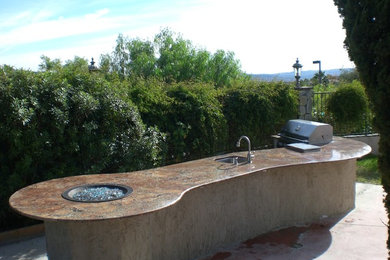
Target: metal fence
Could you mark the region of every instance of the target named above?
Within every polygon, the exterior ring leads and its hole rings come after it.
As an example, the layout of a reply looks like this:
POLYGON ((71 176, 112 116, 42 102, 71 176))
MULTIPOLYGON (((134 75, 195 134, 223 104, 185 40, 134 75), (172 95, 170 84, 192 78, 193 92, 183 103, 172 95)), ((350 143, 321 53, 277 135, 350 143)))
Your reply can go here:
POLYGON ((375 133, 375 129, 373 127, 373 112, 369 111, 361 116, 361 121, 354 123, 336 123, 331 114, 326 110, 327 102, 332 92, 314 92, 313 97, 312 117, 314 121, 327 123, 333 126, 335 135, 367 135, 375 133))

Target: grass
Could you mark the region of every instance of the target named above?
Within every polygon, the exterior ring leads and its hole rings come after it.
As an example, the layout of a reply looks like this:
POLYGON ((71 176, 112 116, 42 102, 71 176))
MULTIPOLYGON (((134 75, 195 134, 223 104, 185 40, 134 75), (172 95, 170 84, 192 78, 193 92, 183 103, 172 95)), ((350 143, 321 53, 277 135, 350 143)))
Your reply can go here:
POLYGON ((374 184, 381 184, 381 176, 378 170, 378 160, 377 156, 373 155, 368 155, 357 161, 357 182, 367 183, 374 184))

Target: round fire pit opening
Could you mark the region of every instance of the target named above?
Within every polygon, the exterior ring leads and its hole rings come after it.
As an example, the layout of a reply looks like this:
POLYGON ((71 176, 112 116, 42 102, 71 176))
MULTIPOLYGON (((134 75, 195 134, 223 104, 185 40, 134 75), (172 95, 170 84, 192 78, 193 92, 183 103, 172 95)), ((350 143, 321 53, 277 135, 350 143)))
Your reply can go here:
POLYGON ((129 195, 133 190, 131 187, 125 185, 115 184, 88 184, 74 187, 69 189, 62 193, 62 197, 68 200, 79 202, 85 202, 89 203, 104 202, 116 200, 121 199, 129 195))

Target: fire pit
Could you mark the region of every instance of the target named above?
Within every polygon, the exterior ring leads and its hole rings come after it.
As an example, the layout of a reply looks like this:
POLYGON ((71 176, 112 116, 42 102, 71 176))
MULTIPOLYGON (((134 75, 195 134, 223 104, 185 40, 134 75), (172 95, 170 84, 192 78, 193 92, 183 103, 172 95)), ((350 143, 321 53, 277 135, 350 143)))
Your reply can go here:
POLYGON ((71 188, 62 193, 62 197, 68 200, 79 202, 90 202, 88 203, 97 202, 104 202, 121 199, 129 195, 133 191, 131 187, 123 185, 113 184, 87 184, 89 185, 84 185, 71 188))

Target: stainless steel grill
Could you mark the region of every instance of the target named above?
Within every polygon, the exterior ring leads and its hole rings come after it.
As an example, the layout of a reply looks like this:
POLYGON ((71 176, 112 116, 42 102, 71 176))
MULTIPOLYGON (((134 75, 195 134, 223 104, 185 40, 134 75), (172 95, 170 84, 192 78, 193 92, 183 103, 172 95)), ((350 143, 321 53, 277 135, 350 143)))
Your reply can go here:
POLYGON ((281 147, 292 143, 302 143, 314 145, 324 145, 331 142, 333 138, 333 127, 328 124, 311 121, 296 119, 298 120, 289 120, 278 135, 274 136, 276 141, 275 142, 275 146, 281 147))

